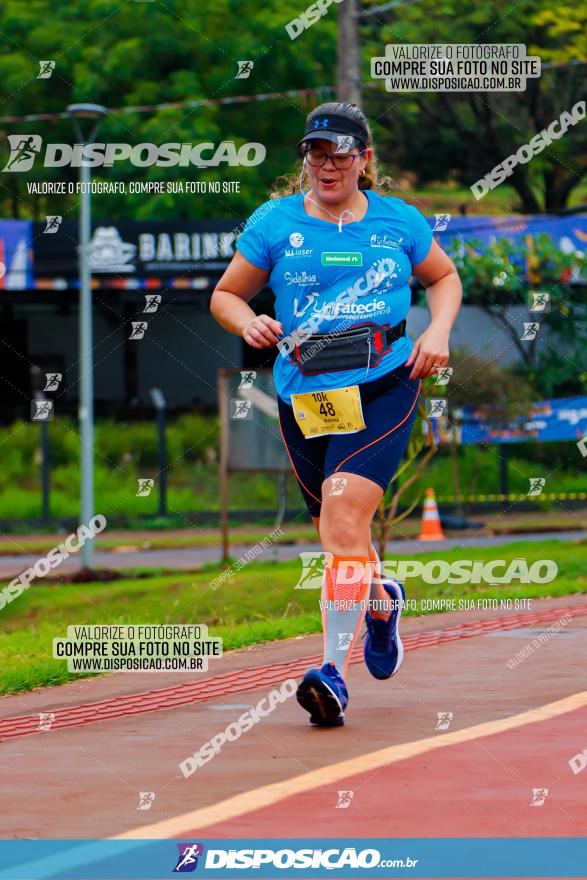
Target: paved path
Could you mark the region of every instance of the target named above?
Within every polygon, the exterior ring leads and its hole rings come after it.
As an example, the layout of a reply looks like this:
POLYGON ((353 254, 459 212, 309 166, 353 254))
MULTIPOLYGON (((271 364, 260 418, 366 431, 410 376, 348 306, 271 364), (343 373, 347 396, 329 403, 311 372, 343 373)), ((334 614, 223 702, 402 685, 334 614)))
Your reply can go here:
MULTIPOLYGON (((221 549, 217 546, 208 548, 182 548, 165 550, 116 552, 96 552, 94 568, 120 570, 137 567, 148 568, 161 568, 181 570, 194 570, 208 563, 221 562, 221 549)), ((499 546, 518 541, 536 542, 549 540, 572 541, 586 539, 587 531, 578 530, 567 532, 545 532, 511 536, 465 535, 436 542, 422 542, 415 540, 389 541, 386 552, 406 557, 412 554, 426 553, 436 549, 445 550, 457 547, 478 547, 499 546)), ((321 546, 316 543, 305 544, 277 545, 262 552, 255 559, 261 561, 281 561, 299 558, 300 552, 321 552, 321 546)), ((37 554, 0 556, 0 580, 5 580, 15 576, 34 563, 39 558, 37 554)), ((54 575, 74 572, 80 568, 78 558, 72 557, 54 570, 54 575)), ((233 545, 230 553, 235 559, 246 555, 253 545, 233 545)))
POLYGON ((225 743, 218 755, 185 779, 179 764, 286 679, 297 678, 320 650, 321 636, 310 636, 229 653, 197 677, 168 673, 119 673, 0 699, 0 732, 12 736, 0 745, 0 763, 4 792, 11 806, 2 816, 1 837, 34 839, 131 837, 194 839, 249 837, 402 837, 582 836, 587 824, 586 772, 573 774, 568 761, 587 746, 587 595, 533 601, 530 614, 473 611, 406 619, 402 630, 408 649, 403 670, 388 683, 373 680, 358 656, 348 675, 350 701, 346 727, 332 730, 313 729, 292 697, 237 739, 225 743), (52 730, 38 730, 39 712, 53 712, 57 720, 52 730), (554 620, 563 620, 561 632, 541 641, 537 636, 554 620), (138 810, 139 792, 154 792, 150 810, 138 810), (534 642, 538 645, 522 663, 510 663, 515 654, 534 642), (102 718, 94 706, 114 701, 119 709, 102 718), (549 789, 542 806, 532 804, 535 789, 549 789), (177 700, 198 685, 186 701, 177 700))

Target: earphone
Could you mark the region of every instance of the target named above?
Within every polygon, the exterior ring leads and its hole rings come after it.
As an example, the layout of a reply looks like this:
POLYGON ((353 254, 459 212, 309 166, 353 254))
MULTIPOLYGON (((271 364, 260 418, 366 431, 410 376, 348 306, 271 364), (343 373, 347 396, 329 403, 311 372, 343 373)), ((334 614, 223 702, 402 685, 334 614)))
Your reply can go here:
POLYGON ((352 217, 356 222, 356 217, 350 209, 344 209, 338 216, 338 218, 332 213, 315 201, 309 194, 312 190, 308 190, 308 193, 304 193, 302 185, 304 169, 306 167, 307 163, 306 157, 304 156, 302 167, 299 180, 299 186, 301 194, 306 197, 321 210, 329 214, 332 218, 337 220, 339 233, 342 233, 342 225, 345 215, 352 217))

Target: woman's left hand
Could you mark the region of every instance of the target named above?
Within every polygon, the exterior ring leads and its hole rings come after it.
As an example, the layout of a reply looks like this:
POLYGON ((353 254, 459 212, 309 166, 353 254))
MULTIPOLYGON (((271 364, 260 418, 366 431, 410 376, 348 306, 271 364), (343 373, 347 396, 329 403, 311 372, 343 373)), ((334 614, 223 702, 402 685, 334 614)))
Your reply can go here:
POLYGON ((439 368, 446 366, 449 356, 449 331, 431 323, 421 336, 415 341, 413 349, 405 365, 409 366, 414 365, 409 379, 425 378, 436 374, 439 368))

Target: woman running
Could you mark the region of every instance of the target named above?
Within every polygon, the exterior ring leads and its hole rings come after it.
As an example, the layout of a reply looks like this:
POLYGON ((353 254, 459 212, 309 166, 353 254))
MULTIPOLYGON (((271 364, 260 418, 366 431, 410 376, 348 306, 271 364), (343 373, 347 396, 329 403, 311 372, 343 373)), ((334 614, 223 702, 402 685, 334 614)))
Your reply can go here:
POLYGON ((296 697, 315 725, 336 726, 343 724, 348 695, 344 679, 351 654, 365 617, 367 628, 364 650, 365 663, 373 677, 386 680, 398 670, 404 656, 398 626, 405 595, 402 584, 381 577, 380 562, 371 541, 371 521, 404 453, 416 415, 421 380, 448 364, 450 331, 461 304, 461 284, 453 263, 437 244, 423 215, 401 199, 380 195, 370 128, 362 110, 349 103, 326 103, 311 112, 298 148, 303 158, 299 190, 263 203, 248 221, 231 262, 213 293, 210 312, 225 329, 243 337, 253 348, 279 347, 274 369, 281 432, 307 508, 317 528, 326 559, 321 598, 324 638, 323 667, 309 670, 299 686, 296 697), (414 343, 407 334, 405 320, 411 304, 410 275, 414 275, 427 290, 430 324, 414 343), (247 302, 267 285, 274 291, 276 320, 263 313, 257 317, 247 302), (304 173, 309 189, 303 193, 304 173))

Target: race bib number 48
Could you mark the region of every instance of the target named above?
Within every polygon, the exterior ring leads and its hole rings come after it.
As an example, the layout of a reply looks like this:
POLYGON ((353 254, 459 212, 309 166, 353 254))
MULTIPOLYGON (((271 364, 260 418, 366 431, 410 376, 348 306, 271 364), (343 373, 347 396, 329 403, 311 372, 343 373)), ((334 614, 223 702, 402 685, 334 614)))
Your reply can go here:
POLYGON ((295 419, 306 439, 318 436, 356 433, 366 428, 363 415, 359 386, 355 385, 337 389, 296 394, 292 394, 292 403, 295 419))

